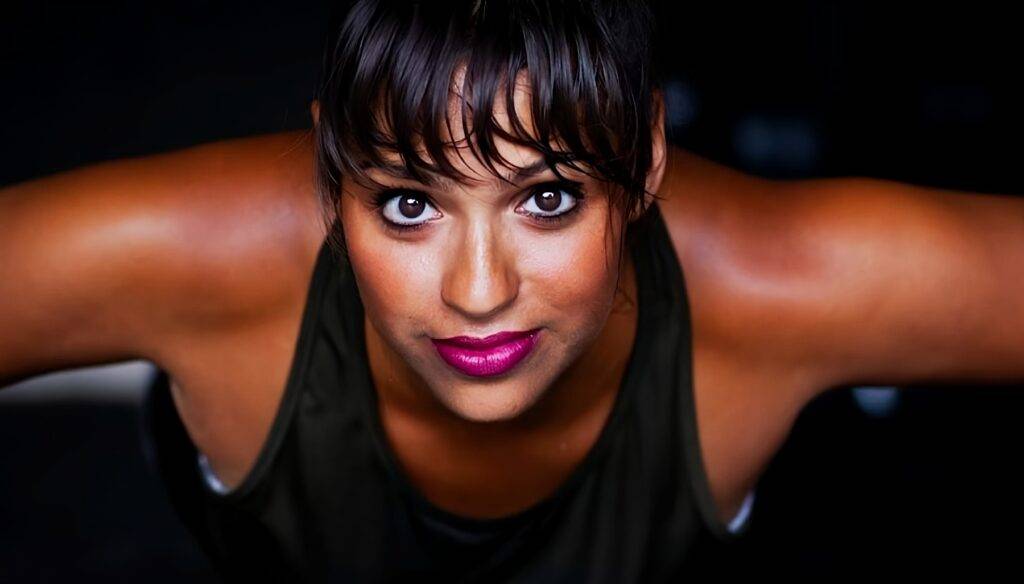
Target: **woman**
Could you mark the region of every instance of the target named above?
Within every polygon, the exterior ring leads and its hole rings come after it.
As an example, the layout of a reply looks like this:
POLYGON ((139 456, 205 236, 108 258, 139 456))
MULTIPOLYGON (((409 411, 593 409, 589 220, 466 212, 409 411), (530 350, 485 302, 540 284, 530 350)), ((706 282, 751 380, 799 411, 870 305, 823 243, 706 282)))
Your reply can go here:
POLYGON ((1021 241, 1020 202, 861 179, 785 182, 746 177, 665 145, 647 8, 638 2, 432 3, 426 11, 409 2, 358 1, 328 51, 313 131, 225 142, 154 157, 105 164, 14 186, 0 196, 0 322, 0 384, 48 370, 133 358, 151 359, 165 374, 151 397, 151 431, 164 477, 179 512, 225 576, 346 581, 429 579, 495 581, 666 581, 685 576, 707 538, 734 539, 756 482, 804 404, 832 386, 951 379, 1014 379, 1022 376, 1019 295, 1006 285, 1022 264, 1012 253, 994 254, 997 243, 1021 241))

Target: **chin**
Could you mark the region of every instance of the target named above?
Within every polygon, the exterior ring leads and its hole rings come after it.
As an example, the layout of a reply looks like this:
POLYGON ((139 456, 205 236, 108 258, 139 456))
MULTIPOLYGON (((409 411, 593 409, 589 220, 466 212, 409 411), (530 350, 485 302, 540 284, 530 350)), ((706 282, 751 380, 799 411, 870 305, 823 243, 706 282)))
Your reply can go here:
POLYGON ((454 415, 468 422, 485 423, 507 422, 517 419, 529 410, 545 393, 547 385, 536 384, 524 379, 511 378, 501 383, 482 383, 469 381, 453 384, 449 382, 443 382, 444 388, 434 388, 435 397, 454 415))

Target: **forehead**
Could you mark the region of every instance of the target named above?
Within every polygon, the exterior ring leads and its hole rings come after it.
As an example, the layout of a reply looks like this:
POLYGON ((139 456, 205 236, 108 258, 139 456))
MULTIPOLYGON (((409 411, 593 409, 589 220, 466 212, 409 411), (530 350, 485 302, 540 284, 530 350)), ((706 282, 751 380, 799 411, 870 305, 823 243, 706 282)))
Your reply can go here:
MULTIPOLYGON (((464 181, 471 184, 492 182, 495 178, 494 174, 472 149, 469 140, 477 140, 472 118, 473 114, 464 83, 467 68, 463 65, 455 70, 449 86, 446 119, 438 129, 438 135, 444 143, 448 161, 465 176, 464 181)), ((517 74, 513 87, 511 103, 514 112, 510 114, 505 80, 501 80, 494 96, 491 114, 492 123, 511 134, 517 134, 512 117, 532 136, 536 136, 531 105, 532 89, 526 70, 522 70, 517 74)), ((496 133, 490 132, 494 147, 499 157, 496 162, 500 169, 500 160, 506 160, 509 172, 501 174, 511 180, 543 171, 547 166, 542 155, 534 148, 507 140, 496 133)), ((411 179, 403 158, 397 151, 386 149, 380 151, 384 166, 364 164, 360 167, 369 172, 380 172, 396 178, 411 179)), ((421 137, 414 137, 412 141, 420 158, 432 166, 437 163, 426 150, 421 137)), ((438 185, 451 185, 452 181, 442 176, 431 176, 438 185)), ((393 140, 394 136, 389 134, 388 139, 393 140)))

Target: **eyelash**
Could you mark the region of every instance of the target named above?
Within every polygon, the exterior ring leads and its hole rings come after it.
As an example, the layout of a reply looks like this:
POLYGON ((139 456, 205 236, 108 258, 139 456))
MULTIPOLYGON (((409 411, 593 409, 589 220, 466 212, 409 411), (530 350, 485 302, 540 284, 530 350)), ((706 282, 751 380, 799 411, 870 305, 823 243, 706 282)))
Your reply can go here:
MULTIPOLYGON (((576 200, 576 204, 569 210, 558 215, 548 216, 526 213, 530 217, 545 224, 556 225, 564 222, 581 210, 586 193, 580 188, 583 184, 575 181, 554 181, 536 185, 531 187, 529 196, 525 198, 524 202, 544 191, 555 189, 565 191, 576 200)), ((394 223, 383 216, 383 209, 386 204, 397 196, 407 193, 416 194, 432 205, 431 199, 419 190, 398 188, 380 191, 374 197, 373 209, 385 227, 395 232, 406 233, 416 231, 426 226, 428 222, 412 225, 402 225, 394 223)))

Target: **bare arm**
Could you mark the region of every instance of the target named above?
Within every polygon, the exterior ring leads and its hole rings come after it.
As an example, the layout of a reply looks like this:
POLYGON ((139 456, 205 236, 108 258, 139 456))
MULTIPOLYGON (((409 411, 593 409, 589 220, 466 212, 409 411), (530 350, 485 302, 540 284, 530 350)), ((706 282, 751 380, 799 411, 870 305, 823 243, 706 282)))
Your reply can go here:
POLYGON ((813 363, 826 385, 894 385, 927 382, 1002 382, 1024 380, 1024 198, 952 191, 877 179, 854 178, 798 181, 783 186, 801 203, 793 226, 806 272, 816 276, 807 293, 800 327, 813 341, 806 353, 808 366, 813 363))
POLYGON ((76 366, 114 362, 143 356, 142 337, 148 311, 159 308, 145 301, 144 289, 155 284, 146 277, 147 268, 155 259, 156 241, 127 194, 121 170, 107 164, 17 184, 0 191, 0 356, 0 386, 39 373, 76 366))
POLYGON ((0 387, 30 376, 59 369, 142 358, 157 360, 165 343, 196 333, 197 327, 227 326, 228 321, 251 318, 282 297, 282 284, 265 273, 269 265, 289 265, 289 260, 306 254, 311 197, 299 190, 306 188, 309 158, 296 134, 284 134, 198 146, 175 152, 97 164, 0 189, 0 387))

